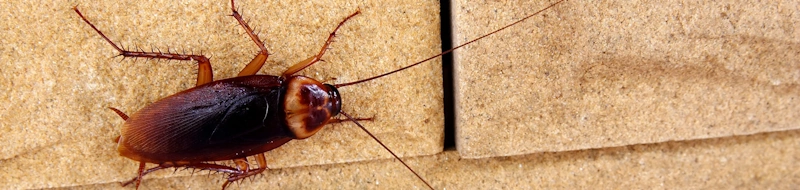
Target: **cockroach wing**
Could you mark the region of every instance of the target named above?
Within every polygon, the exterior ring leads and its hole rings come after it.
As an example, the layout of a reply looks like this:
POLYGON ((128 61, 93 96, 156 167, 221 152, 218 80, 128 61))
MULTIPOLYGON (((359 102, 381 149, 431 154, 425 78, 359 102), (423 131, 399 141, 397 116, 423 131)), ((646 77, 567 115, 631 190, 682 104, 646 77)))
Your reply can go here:
POLYGON ((257 75, 222 80, 195 87, 162 99, 131 115, 122 130, 118 149, 122 155, 135 160, 157 163, 168 161, 212 161, 246 157, 273 149, 292 139, 284 124, 282 109, 282 86, 277 76, 257 75))

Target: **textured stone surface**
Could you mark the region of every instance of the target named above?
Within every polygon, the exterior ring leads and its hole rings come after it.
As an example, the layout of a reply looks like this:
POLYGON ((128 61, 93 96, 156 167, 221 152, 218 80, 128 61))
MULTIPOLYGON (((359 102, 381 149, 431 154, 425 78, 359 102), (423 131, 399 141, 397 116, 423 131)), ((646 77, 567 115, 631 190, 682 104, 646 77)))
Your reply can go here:
MULTIPOLYGON (((797 1, 732 1, 668 1, 646 2, 610 1, 567 1, 527 21, 456 52, 456 88, 457 145, 462 156, 473 158, 525 154, 546 151, 563 151, 669 141, 721 137, 770 131, 797 129, 800 125, 800 44, 800 16, 797 1)), ((463 3, 456 1, 453 6, 456 42, 463 42, 517 20, 546 6, 549 2, 510 1, 479 3, 463 3)))
MULTIPOLYGON (((520 105, 506 104, 505 115, 458 115, 483 122, 484 133, 462 144, 460 153, 452 151, 426 156, 409 157, 405 160, 438 189, 483 189, 494 187, 513 189, 651 189, 655 187, 721 189, 789 189, 799 185, 798 167, 800 136, 795 121, 780 110, 797 110, 796 86, 797 76, 797 48, 796 17, 773 16, 794 12, 798 2, 781 2, 780 6, 762 6, 756 3, 696 4, 689 2, 668 2, 663 5, 643 4, 612 5, 568 0, 563 6, 514 32, 502 34, 461 51, 490 57, 494 61, 478 60, 488 80, 506 80, 490 84, 496 100, 526 102, 527 96, 508 96, 508 84, 521 80, 537 91, 540 107, 518 109, 520 105), (531 128, 531 109, 548 118, 554 123, 531 128), (729 31, 713 19, 706 20, 703 11, 729 20, 729 31), (516 50, 491 48, 498 52, 470 52, 485 46, 520 48, 516 50), (472 149, 464 148, 480 138, 491 140, 472 149), (633 26, 650 28, 654 34, 631 31, 633 26), (703 84, 708 94, 686 93, 703 84), (746 107, 753 101, 771 103, 767 106, 746 107), (671 24, 653 28, 660 18, 671 24), (665 115, 661 120, 647 120, 656 113, 665 115), (703 122, 720 124, 696 130, 703 122), (666 107, 660 101, 684 103, 666 107), (770 130, 786 131, 736 136, 770 130), (749 28, 763 28, 752 33, 740 31, 749 28), (519 37, 530 44, 511 43, 519 37), (494 158, 466 159, 462 157, 490 156, 494 158), (630 115, 630 119, 619 119, 622 112, 630 115), (725 15, 712 11, 726 7, 725 15), (683 24, 676 29, 668 28, 676 22, 683 24), (752 119, 753 123, 738 123, 744 119, 752 119), (671 31, 666 39, 661 30, 671 31), (735 114, 751 114, 739 119, 735 114), (584 47, 588 41, 598 45, 584 47), (669 141, 715 137, 711 139, 669 141), (775 112, 764 116, 765 109, 775 112), (684 111, 695 107, 699 112, 684 111)), ((119 182, 134 177, 136 163, 116 155, 113 141, 123 121, 104 107, 114 106, 130 113, 158 99, 194 85, 195 63, 114 59, 115 52, 70 10, 75 4, 115 41, 130 47, 177 49, 210 55, 217 79, 233 77, 257 50, 230 16, 228 1, 143 3, 120 1, 116 2, 0 3, 0 37, 0 131, 0 171, 0 184, 7 188, 117 189, 119 182)), ((312 67, 303 74, 324 80, 336 77, 336 82, 346 82, 381 73, 434 54, 438 49, 437 3, 433 2, 324 2, 293 4, 241 1, 238 8, 260 34, 273 55, 261 73, 275 74, 317 52, 328 33, 342 18, 360 7, 364 14, 345 25, 325 62, 312 67)), ((262 176, 232 186, 236 189, 423 189, 423 184, 352 124, 330 126, 306 141, 296 141, 267 155, 272 168, 262 176)), ((355 115, 377 118, 375 122, 364 123, 391 147, 404 155, 426 155, 441 151, 441 100, 438 64, 427 64, 386 79, 344 89, 345 110, 355 115)), ((146 177, 141 189, 217 189, 225 178, 218 174, 163 171, 146 177)), ((463 40, 489 31, 542 6, 490 2, 469 9, 468 15, 478 16, 484 11, 508 15, 481 22, 491 24, 471 33, 457 38, 463 40), (509 9, 491 6, 505 4, 509 9)), ((497 105, 486 104, 475 112, 497 114, 497 105)), ((459 128, 468 129, 465 121, 459 120, 459 128)), ((474 78, 475 87, 484 81, 474 78)))

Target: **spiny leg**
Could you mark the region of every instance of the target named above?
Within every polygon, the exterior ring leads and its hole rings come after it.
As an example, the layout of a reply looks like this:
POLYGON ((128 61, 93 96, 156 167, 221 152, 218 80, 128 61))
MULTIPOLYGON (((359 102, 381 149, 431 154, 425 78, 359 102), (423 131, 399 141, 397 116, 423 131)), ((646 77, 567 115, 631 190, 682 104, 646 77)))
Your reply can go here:
POLYGON ((237 175, 241 174, 246 173, 245 171, 230 167, 216 164, 204 163, 173 163, 169 162, 167 163, 163 163, 158 166, 145 170, 144 169, 144 162, 140 162, 139 172, 138 176, 128 181, 122 183, 122 186, 126 186, 132 184, 130 183, 136 182, 137 189, 139 185, 143 176, 148 174, 162 169, 183 167, 204 170, 226 173, 233 175, 237 175))
POLYGON ((233 160, 236 165, 237 169, 242 171, 247 172, 250 170, 249 165, 246 159, 244 158, 238 158, 233 160))
POLYGON ((329 45, 333 42, 333 38, 335 37, 336 33, 343 24, 350 19, 356 15, 360 14, 360 10, 357 10, 356 12, 350 15, 340 22, 334 30, 330 34, 328 38, 318 54, 312 57, 298 63, 292 66, 282 73, 282 78, 288 78, 288 77, 321 60, 321 58, 327 50, 329 45))
MULTIPOLYGON (((136 188, 138 189, 139 185, 140 187, 141 180, 144 175, 143 171, 144 171, 146 164, 145 162, 140 162, 140 164, 138 170, 138 175, 134 180, 136 183, 136 188)), ((126 182, 128 183, 123 184, 123 186, 125 186, 131 182, 126 182)))
MULTIPOLYGON (((352 121, 349 119, 345 119, 333 118, 329 120, 328 124, 334 124, 339 123, 352 121)), ((374 119, 372 118, 353 118, 353 120, 360 121, 371 121, 374 119)))
POLYGON ((256 74, 259 71, 266 61, 269 55, 269 53, 264 44, 249 26, 243 19, 236 9, 234 2, 234 0, 231 0, 232 15, 245 30, 250 37, 260 49, 259 53, 254 57, 238 75, 239 76, 247 76, 256 74))
POLYGON ((92 27, 95 31, 118 51, 119 51, 121 56, 128 57, 136 57, 151 58, 160 59, 183 60, 193 60, 198 62, 198 75, 196 84, 197 86, 213 81, 213 74, 209 59, 203 55, 193 55, 181 54, 157 52, 150 52, 130 51, 122 49, 113 42, 107 37, 88 20, 78 9, 76 5, 73 9, 81 18, 85 22, 92 27))
POLYGON ((245 172, 238 174, 231 174, 227 181, 223 184, 222 188, 223 190, 231 183, 252 176, 259 174, 263 172, 267 169, 268 169, 266 161, 266 159, 263 153, 261 154, 257 154, 256 156, 256 160, 259 166, 258 168, 251 170, 249 170, 249 165, 248 165, 246 160, 242 159, 236 159, 234 160, 241 171, 244 167, 248 169, 242 170, 245 172))

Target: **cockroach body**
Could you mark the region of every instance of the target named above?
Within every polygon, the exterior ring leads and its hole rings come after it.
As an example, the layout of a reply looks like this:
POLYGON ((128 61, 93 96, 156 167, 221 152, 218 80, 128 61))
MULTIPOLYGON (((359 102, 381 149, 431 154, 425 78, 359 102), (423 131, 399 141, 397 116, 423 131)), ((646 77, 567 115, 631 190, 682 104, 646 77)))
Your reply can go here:
POLYGON ((77 7, 73 8, 80 18, 92 28, 124 57, 138 57, 177 60, 192 60, 198 62, 198 74, 196 86, 156 101, 129 116, 115 108, 109 108, 126 121, 117 140, 120 155, 139 162, 138 176, 122 185, 135 182, 137 189, 143 176, 155 171, 168 168, 188 168, 221 172, 229 175, 222 188, 233 182, 261 173, 267 169, 264 153, 282 145, 293 139, 304 139, 313 135, 327 124, 352 121, 374 139, 431 189, 433 187, 357 121, 372 118, 354 118, 341 110, 341 96, 336 88, 356 84, 380 78, 418 65, 484 38, 525 20, 564 1, 559 1, 504 27, 426 59, 390 72, 353 82, 333 85, 325 84, 308 77, 294 74, 319 61, 332 42, 336 32, 345 22, 361 12, 357 11, 340 22, 330 35, 318 54, 292 66, 279 76, 265 75, 256 75, 267 59, 269 54, 265 46, 236 10, 234 0, 231 0, 232 15, 261 50, 237 77, 214 81, 210 61, 204 55, 181 54, 157 52, 130 51, 120 48, 84 17, 77 7), (251 168, 246 159, 253 155, 258 164, 258 168, 251 168), (232 159, 234 167, 213 163, 232 159), (145 171, 145 163, 159 164, 145 171), (336 115, 342 115, 346 119, 335 119, 336 115))
POLYGON ((304 76, 293 76, 287 79, 268 75, 251 75, 215 81, 186 90, 159 100, 136 112, 127 119, 120 136, 118 149, 121 155, 141 162, 158 163, 166 161, 180 161, 195 162, 228 160, 242 158, 271 150, 293 139, 303 139, 312 135, 339 113, 341 100, 337 90, 331 85, 325 85, 304 76))
POLYGON ((322 83, 314 79, 294 74, 319 61, 331 43, 336 31, 348 20, 361 12, 357 11, 349 16, 336 27, 318 54, 291 67, 280 76, 264 75, 256 75, 269 55, 265 47, 235 9, 234 1, 231 1, 233 15, 251 38, 261 50, 251 62, 240 72, 238 77, 214 81, 209 60, 204 55, 191 55, 155 52, 138 52, 121 49, 85 18, 75 6, 74 11, 102 37, 125 57, 139 57, 197 61, 199 66, 197 86, 159 100, 129 116, 115 108, 110 108, 126 121, 117 140, 120 155, 140 162, 139 175, 124 185, 136 182, 137 188, 143 176, 157 170, 174 167, 181 167, 222 172, 230 175, 223 185, 223 189, 231 182, 261 173, 267 169, 264 153, 280 146, 293 139, 305 139, 319 131, 324 125, 344 121, 333 117, 341 113, 351 121, 370 120, 370 118, 353 118, 341 112, 341 98, 336 86, 322 83), (250 168, 246 158, 255 154, 258 168, 250 168), (235 167, 216 164, 212 161, 234 160, 235 167), (145 163, 153 163, 159 166, 145 170, 145 163))

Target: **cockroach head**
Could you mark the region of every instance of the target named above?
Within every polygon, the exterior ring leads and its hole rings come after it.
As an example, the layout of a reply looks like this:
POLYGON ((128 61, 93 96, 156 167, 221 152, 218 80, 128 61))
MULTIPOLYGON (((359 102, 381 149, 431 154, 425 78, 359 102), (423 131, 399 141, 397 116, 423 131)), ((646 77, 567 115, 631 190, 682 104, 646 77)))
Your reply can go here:
POLYGON ((284 112, 286 115, 286 123, 289 128, 298 139, 306 138, 314 134, 330 121, 332 117, 338 115, 341 110, 341 98, 339 93, 335 86, 328 84, 323 84, 313 79, 303 76, 291 76, 287 81, 284 103, 284 112))

